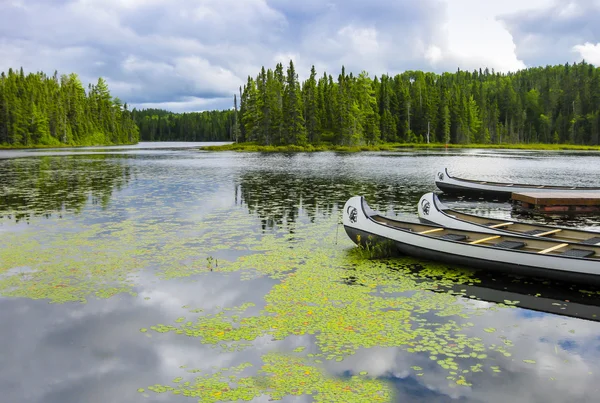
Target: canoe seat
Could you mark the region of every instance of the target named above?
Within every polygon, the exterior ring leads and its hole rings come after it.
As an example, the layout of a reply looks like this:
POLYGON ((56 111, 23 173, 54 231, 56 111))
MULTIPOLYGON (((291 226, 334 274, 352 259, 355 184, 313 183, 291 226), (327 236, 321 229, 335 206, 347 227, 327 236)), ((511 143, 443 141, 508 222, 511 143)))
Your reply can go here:
POLYGON ((560 254, 562 256, 576 257, 583 258, 588 257, 592 255, 596 252, 590 250, 578 249, 570 249, 560 254))
POLYGON ((525 246, 525 242, 513 241, 503 241, 493 245, 493 246, 501 248, 514 249, 519 249, 524 247, 525 246))
POLYGON ((504 222, 500 223, 487 226, 490 228, 499 228, 509 226, 514 224, 514 222, 504 222))
POLYGON ((600 243, 600 237, 595 237, 579 242, 580 244, 593 245, 600 243))
POLYGON ((541 234, 547 231, 544 230, 536 229, 532 230, 526 231, 521 233, 523 234, 530 235, 534 235, 541 234))
POLYGON ((446 234, 444 235, 439 237, 439 239, 449 240, 454 241, 461 241, 466 240, 467 236, 458 234, 446 234))

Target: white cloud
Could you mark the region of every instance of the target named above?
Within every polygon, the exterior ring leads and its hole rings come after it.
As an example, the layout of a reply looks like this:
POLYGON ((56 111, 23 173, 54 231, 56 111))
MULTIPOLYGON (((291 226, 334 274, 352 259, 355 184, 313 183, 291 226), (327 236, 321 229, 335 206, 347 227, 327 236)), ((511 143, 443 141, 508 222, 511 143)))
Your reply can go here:
POLYGON ((501 16, 502 21, 513 36, 518 57, 529 65, 563 64, 569 62, 581 61, 581 57, 574 57, 573 47, 587 42, 596 43, 600 37, 600 26, 597 22, 600 15, 600 2, 596 0, 578 0, 560 1, 559 0, 542 3, 535 12, 524 10, 513 10, 501 16))
POLYGON ((548 2, 541 0, 536 0, 527 2, 511 0, 499 2, 480 2, 469 0, 446 0, 447 19, 444 25, 440 28, 444 34, 440 43, 428 48, 425 52, 425 58, 435 65, 451 71, 458 69, 469 70, 488 67, 503 72, 519 70, 526 67, 525 63, 517 57, 512 36, 497 18, 497 16, 510 11, 514 12, 539 7, 548 2))
POLYGON ((427 49, 425 53, 425 58, 433 65, 435 65, 444 58, 443 57, 442 51, 439 47, 434 45, 430 45, 427 49))
POLYGON ((588 62, 600 67, 600 43, 593 44, 588 42, 584 43, 586 44, 580 45, 575 45, 573 48, 574 51, 579 52, 580 56, 588 62))
POLYGON ((393 74, 412 69, 441 72, 488 67, 504 72, 548 62, 564 63, 577 54, 592 61, 596 51, 590 44, 598 42, 599 29, 595 23, 600 10, 593 2, 581 0, 555 4, 547 0, 487 2, 471 0, 426 0, 419 2, 404 0, 374 0, 367 3, 357 0, 308 1, 301 3, 285 0, 102 0, 10 0, 0 4, 0 71, 23 66, 26 71, 78 73, 84 82, 95 82, 100 75, 106 78, 114 95, 135 106, 169 107, 178 110, 194 110, 185 108, 232 107, 231 97, 250 75, 256 75, 262 65, 273 68, 276 63, 294 60, 300 79, 306 78, 313 64, 321 76, 324 70, 336 77, 343 64, 349 72, 368 71, 371 76, 386 73, 393 74), (544 28, 546 20, 558 32, 554 33, 544 28))

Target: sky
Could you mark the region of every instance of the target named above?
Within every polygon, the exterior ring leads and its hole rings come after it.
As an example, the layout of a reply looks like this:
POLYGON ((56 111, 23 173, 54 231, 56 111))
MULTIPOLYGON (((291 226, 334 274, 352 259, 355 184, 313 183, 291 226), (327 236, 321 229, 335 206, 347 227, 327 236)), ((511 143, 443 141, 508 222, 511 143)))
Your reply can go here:
POLYGON ((161 108, 179 112, 233 108, 233 94, 246 82, 248 75, 256 76, 262 66, 273 68, 280 61, 286 66, 293 59, 301 80, 306 78, 313 64, 320 76, 325 71, 337 78, 343 64, 348 72, 367 71, 370 75, 395 74, 408 70, 441 72, 485 68, 506 72, 530 67, 586 61, 600 67, 600 0, 369 0, 329 0, 0 0, 0 72, 23 67, 25 72, 43 71, 50 75, 56 70, 61 74, 77 73, 85 86, 101 77, 107 80, 112 95, 137 108, 161 108))

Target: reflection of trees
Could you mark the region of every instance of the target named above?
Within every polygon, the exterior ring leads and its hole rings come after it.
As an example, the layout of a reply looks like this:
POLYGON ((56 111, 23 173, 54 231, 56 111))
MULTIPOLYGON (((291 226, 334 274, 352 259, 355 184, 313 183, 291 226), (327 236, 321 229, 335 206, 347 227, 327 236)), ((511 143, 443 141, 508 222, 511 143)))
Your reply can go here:
POLYGON ((317 215, 328 216, 342 208, 346 201, 354 195, 364 195, 372 208, 385 212, 390 209, 410 212, 416 218, 417 203, 421 195, 428 190, 407 187, 401 182, 392 185, 388 182, 384 184, 368 182, 364 179, 357 179, 346 176, 318 176, 312 173, 302 172, 295 173, 291 172, 254 171, 242 174, 236 187, 236 201, 247 205, 250 211, 260 217, 263 229, 279 226, 287 226, 293 232, 293 225, 303 213, 313 222, 317 215))
POLYGON ((100 154, 81 156, 50 156, 38 158, 16 159, 7 159, 0 162, 0 217, 13 217, 17 222, 23 219, 27 219, 32 215, 40 215, 48 217, 54 212, 68 211, 79 212, 84 206, 90 197, 93 204, 100 204, 103 208, 107 207, 113 190, 120 190, 130 179, 130 167, 114 160, 125 156, 105 155, 100 154))

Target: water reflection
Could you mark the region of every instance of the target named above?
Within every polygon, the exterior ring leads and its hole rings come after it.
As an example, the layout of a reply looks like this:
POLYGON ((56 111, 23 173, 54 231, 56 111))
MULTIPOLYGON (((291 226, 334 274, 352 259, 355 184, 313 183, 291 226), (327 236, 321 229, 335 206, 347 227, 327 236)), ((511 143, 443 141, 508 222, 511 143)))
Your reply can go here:
POLYGON ((122 189, 130 180, 132 167, 122 161, 127 156, 91 155, 84 157, 46 157, 22 159, 10 159, 0 160, 0 217, 14 218, 16 222, 27 220, 32 216, 42 216, 48 218, 54 213, 69 212, 80 212, 87 202, 107 209, 112 193, 122 189))
POLYGON ((88 402, 93 403, 116 402, 165 402, 165 396, 139 393, 138 388, 185 374, 181 366, 200 368, 210 371, 213 366, 229 366, 245 361, 260 364, 261 351, 249 350, 245 353, 225 354, 192 338, 143 333, 139 330, 153 322, 170 323, 177 317, 191 315, 186 306, 202 306, 206 312, 218 311, 223 306, 237 305, 251 301, 260 306, 262 297, 276 282, 265 278, 245 282, 247 288, 237 286, 240 281, 239 275, 214 275, 202 281, 177 280, 157 282, 154 276, 143 273, 137 281, 138 296, 121 295, 107 300, 92 300, 86 304, 49 304, 45 301, 0 298, 0 342, 2 349, 0 356, 0 388, 3 402, 40 403, 88 402))
MULTIPOLYGON (((342 173, 328 177, 302 172, 290 172, 254 171, 240 175, 235 188, 235 200, 248 208, 250 212, 259 216, 264 230, 282 226, 293 232, 294 223, 305 215, 312 223, 317 216, 328 216, 338 213, 348 199, 356 194, 362 194, 366 196, 373 207, 394 215, 404 210, 416 210, 416 202, 422 194, 419 184, 410 183, 411 187, 407 190, 406 182, 393 184, 364 180, 347 176, 342 173)), ((414 216, 407 218, 415 220, 414 216)))
MULTIPOLYGON (((416 203, 423 193, 434 190, 433 179, 438 163, 454 166, 475 166, 488 157, 509 167, 531 161, 479 155, 476 162, 459 152, 445 153, 342 155, 337 154, 276 156, 145 151, 135 157, 107 155, 26 159, 0 162, 2 173, 2 213, 47 214, 49 218, 26 227, 58 259, 55 267, 79 267, 82 250, 91 251, 81 268, 94 268, 98 259, 111 272, 119 271, 138 295, 119 294, 103 301, 90 296, 86 305, 75 303, 55 304, 23 298, 0 298, 0 345, 0 388, 6 401, 30 402, 185 401, 185 397, 136 390, 155 384, 170 384, 179 376, 193 377, 182 366, 209 372, 249 361, 257 371, 266 352, 291 352, 297 347, 307 347, 300 355, 320 353, 316 334, 291 335, 273 342, 272 315, 259 312, 268 304, 286 310, 301 327, 299 302, 308 297, 321 334, 333 334, 328 323, 333 319, 372 321, 367 315, 395 296, 376 293, 378 284, 397 290, 412 334, 389 332, 391 347, 358 348, 355 354, 340 361, 326 360, 315 367, 343 380, 364 371, 374 378, 391 383, 396 388, 396 401, 461 402, 542 401, 593 401, 600 368, 597 314, 600 304, 596 290, 583 290, 571 285, 477 273, 478 282, 463 280, 444 286, 433 275, 414 282, 404 270, 391 270, 400 263, 372 260, 349 265, 347 257, 354 245, 341 232, 338 244, 333 242, 339 208, 354 194, 364 194, 371 205, 381 211, 416 220, 416 203), (245 312, 264 333, 242 351, 223 353, 218 345, 203 345, 200 338, 175 333, 143 332, 139 329, 159 324, 178 325, 179 317, 188 322, 250 302, 257 305, 245 312), (482 362, 482 371, 468 374, 472 386, 449 386, 448 374, 428 352, 408 352, 412 342, 447 343, 460 332, 482 340, 488 358, 459 358, 466 365, 482 362), (242 282, 241 272, 206 271, 206 254, 239 264, 237 269, 259 274, 242 282), (65 234, 63 242, 54 242, 72 227, 87 229, 85 243, 75 234, 65 234), (59 221, 55 213, 67 208, 82 212, 79 217, 68 216, 59 221), (89 197, 109 211, 84 209, 89 197), (487 347, 511 344, 509 357, 487 347), (298 240, 292 247, 281 247, 291 231, 298 240), (270 276, 294 271, 306 284, 292 278, 270 276), (344 307, 323 301, 345 297, 344 307), (513 309, 499 305, 507 300, 519 301, 513 309), (375 305, 349 311, 368 300, 375 305), (168 273, 177 278, 167 280, 156 275, 168 273), (279 244, 271 232, 284 239, 279 244), (61 253, 74 261, 60 259, 61 253)), ((492 215, 511 215, 505 204, 460 201, 456 204, 492 215)), ((535 159, 536 169, 553 172, 554 156, 535 159)), ((393 315, 378 322, 383 332, 398 325, 393 315)), ((26 237, 10 236, 15 242, 0 247, 18 249, 26 237)), ((313 401, 310 395, 297 398, 285 397, 283 402, 313 401)), ((27 260, 13 255, 16 268, 24 267, 27 260)), ((493 176, 485 164, 482 171, 493 176)), ((264 396, 254 401, 269 401, 264 396)))
MULTIPOLYGON (((535 311, 540 314, 546 313, 595 321, 600 321, 600 287, 585 286, 561 282, 557 282, 540 278, 525 277, 500 273, 493 273, 482 270, 472 270, 476 275, 478 282, 461 284, 454 284, 450 286, 441 286, 435 291, 444 293, 451 292, 456 295, 474 300, 478 300, 495 303, 513 303, 521 309, 535 311)), ((420 265, 416 265, 415 272, 424 268, 420 265)))
MULTIPOLYGON (((392 382, 397 393, 394 401, 441 402, 505 402, 508 396, 515 402, 548 401, 593 402, 597 379, 599 347, 597 333, 600 329, 600 301, 596 290, 580 290, 575 286, 493 274, 487 275, 480 273, 477 277, 482 283, 457 283, 450 286, 435 287, 437 280, 432 277, 420 279, 422 286, 442 295, 451 292, 458 296, 469 310, 476 312, 465 317, 454 315, 429 316, 422 326, 432 326, 445 320, 461 324, 470 323, 471 327, 464 330, 466 334, 480 337, 485 343, 511 346, 509 357, 499 354, 483 364, 481 371, 472 374, 473 385, 468 388, 457 388, 446 381, 447 373, 426 353, 409 353, 401 349, 379 348, 361 350, 341 363, 327 363, 328 369, 339 376, 357 375, 357 367, 380 380, 392 382), (504 302, 514 303, 513 308, 499 308, 504 302), (581 317, 595 322, 581 321, 581 317)), ((346 279, 353 279, 352 285, 358 285, 354 276, 347 276, 346 279)), ((423 266, 415 265, 414 271, 422 270, 423 266)))

